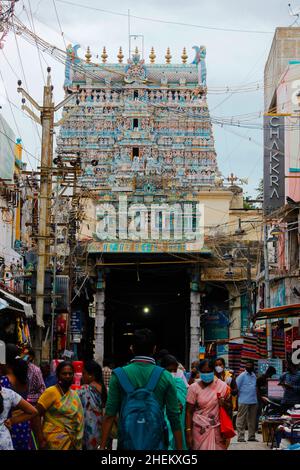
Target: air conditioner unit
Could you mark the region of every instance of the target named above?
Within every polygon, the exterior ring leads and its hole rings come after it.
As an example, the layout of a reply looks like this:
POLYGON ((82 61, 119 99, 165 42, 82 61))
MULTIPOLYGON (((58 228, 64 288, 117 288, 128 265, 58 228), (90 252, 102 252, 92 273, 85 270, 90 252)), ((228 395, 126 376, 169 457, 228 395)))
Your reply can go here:
POLYGON ((56 277, 55 290, 55 294, 60 296, 56 298, 56 308, 59 309, 66 309, 68 308, 69 300, 69 276, 65 275, 57 275, 56 277))

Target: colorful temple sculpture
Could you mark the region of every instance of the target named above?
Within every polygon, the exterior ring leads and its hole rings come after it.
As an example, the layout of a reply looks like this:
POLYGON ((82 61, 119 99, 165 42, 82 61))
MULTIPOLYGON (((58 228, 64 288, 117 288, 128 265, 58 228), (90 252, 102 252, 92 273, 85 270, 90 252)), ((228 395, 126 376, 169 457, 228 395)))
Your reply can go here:
MULTIPOLYGON (((71 69, 70 62, 76 64, 78 46, 68 48, 70 59, 66 66, 66 75, 65 86, 75 90, 78 85, 81 89, 78 95, 79 105, 74 112, 74 103, 64 109, 66 113, 72 111, 72 116, 66 120, 61 129, 57 147, 57 154, 73 154, 79 151, 84 173, 80 181, 82 186, 89 188, 97 188, 99 198, 110 194, 114 199, 119 191, 135 198, 135 202, 143 202, 146 196, 153 196, 154 200, 165 201, 171 199, 192 198, 202 189, 214 187, 217 173, 217 166, 212 129, 206 98, 206 82, 205 47, 196 48, 196 57, 192 64, 170 64, 170 50, 166 57, 167 64, 155 64, 155 54, 153 50, 150 55, 151 63, 146 65, 137 49, 127 63, 107 64, 105 48, 102 56, 103 64, 92 64, 90 51, 86 56, 86 64, 71 69)), ((188 56, 183 52, 183 63, 188 56)), ((123 58, 122 50, 118 57, 123 58)))
MULTIPOLYGON (((110 63, 107 49, 103 47, 100 63, 95 63, 89 47, 83 60, 78 55, 79 45, 68 45, 65 72, 65 92, 74 92, 74 98, 63 110, 64 123, 60 129, 56 150, 58 161, 71 161, 77 156, 81 169, 78 185, 82 203, 81 237, 88 242, 88 253, 95 261, 95 274, 97 278, 95 342, 95 358, 102 360, 104 354, 116 354, 118 339, 127 334, 124 327, 121 334, 121 320, 109 312, 110 306, 106 293, 113 290, 112 284, 120 282, 105 265, 129 262, 136 266, 143 262, 155 265, 162 271, 161 262, 169 269, 167 276, 171 280, 177 274, 172 263, 177 260, 180 252, 183 271, 182 284, 187 285, 188 303, 182 307, 184 322, 180 324, 186 333, 182 339, 181 359, 188 362, 198 356, 199 342, 203 344, 203 327, 200 323, 200 260, 212 254, 204 243, 204 235, 198 244, 191 243, 191 234, 204 226, 216 226, 229 219, 229 206, 239 192, 232 193, 222 186, 217 164, 212 127, 207 100, 206 48, 195 46, 190 61, 185 47, 182 53, 182 63, 173 64, 170 48, 166 52, 164 65, 156 63, 156 54, 152 47, 147 64, 137 47, 125 64, 122 48, 118 51, 116 63, 110 63), (208 219, 197 224, 196 206, 212 200, 208 205, 208 219), (176 206, 184 221, 176 225, 176 217, 170 214, 176 206), (150 210, 154 204, 160 208, 154 219, 150 210), (224 210, 219 210, 221 197, 224 202, 224 210), (169 220, 165 220, 163 212, 169 211, 169 220), (183 206, 187 204, 190 209, 186 215, 183 206), (126 211, 126 222, 121 220, 126 211), (110 224, 110 230, 102 230, 110 224), (157 229, 153 237, 152 227, 157 229)), ((131 300, 126 299, 122 305, 129 305, 131 300)), ((127 325, 139 324, 135 320, 127 325)))

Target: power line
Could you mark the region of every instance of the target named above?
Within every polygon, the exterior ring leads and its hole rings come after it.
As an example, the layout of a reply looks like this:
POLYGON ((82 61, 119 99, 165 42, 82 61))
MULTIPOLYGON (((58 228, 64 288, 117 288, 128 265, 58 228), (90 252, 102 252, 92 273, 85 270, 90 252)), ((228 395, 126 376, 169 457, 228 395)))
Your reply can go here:
MULTIPOLYGON (((6 95, 6 98, 9 104, 12 115, 18 134, 22 141, 22 138, 20 130, 16 120, 15 115, 13 111, 12 105, 8 97, 7 89, 4 81, 3 76, 1 69, 0 70, 0 74, 4 87, 6 95)), ((29 161, 32 171, 33 169, 33 167, 31 163, 30 159, 27 160, 29 161)))
POLYGON ((57 20, 61 33, 62 38, 64 43, 65 48, 67 48, 67 47, 64 35, 61 24, 58 13, 55 0, 53 0, 53 4, 55 11, 57 20))
MULTIPOLYGON (((39 47, 57 60, 64 64, 67 58, 67 52, 62 50, 56 46, 52 45, 35 34, 31 31, 19 20, 15 17, 14 22, 14 28, 17 24, 18 32, 24 35, 24 39, 28 42, 32 44, 37 42, 39 47)), ((247 84, 243 87, 239 86, 223 87, 209 87, 208 91, 209 95, 213 93, 217 94, 246 92, 257 91, 261 88, 263 81, 258 82, 254 82, 247 84)), ((69 64, 74 71, 80 72, 84 72, 86 76, 99 80, 99 75, 96 73, 86 69, 84 60, 79 58, 80 64, 69 64)), ((126 76, 126 73, 101 65, 101 70, 106 71, 121 76, 126 76)), ((277 80, 272 83, 266 84, 263 87, 264 89, 276 86, 277 80)), ((160 84, 160 82, 151 81, 150 85, 154 83, 160 84)), ((115 90, 119 89, 122 87, 113 86, 115 90)), ((99 65, 91 63, 95 68, 99 65)))
MULTIPOLYGON (((135 15, 130 14, 131 18, 158 23, 174 25, 179 26, 192 27, 202 29, 219 31, 226 32, 250 33, 259 34, 273 34, 275 31, 250 30, 242 29, 226 28, 211 26, 207 26, 175 21, 165 20, 160 19, 156 18, 146 17, 135 15)), ((123 13, 95 7, 89 6, 68 1, 64 0, 57 0, 58 2, 77 7, 100 12, 128 18, 128 13, 123 13)))
MULTIPOLYGON (((36 42, 36 47, 38 55, 40 67, 41 68, 41 72, 44 83, 45 85, 46 83, 46 81, 44 71, 42 65, 41 58, 41 54, 40 50, 37 45, 37 43, 36 42)), ((28 1, 30 12, 32 24, 32 27, 35 34, 35 28, 34 23, 31 6, 30 0, 28 0, 28 1)), ((28 19, 30 25, 30 19, 26 7, 25 9, 28 19)))
MULTIPOLYGON (((0 130, 0 133, 6 137, 7 139, 15 144, 15 141, 9 137, 6 133, 0 130)), ((25 148, 22 145, 22 147, 26 153, 27 153, 35 159, 39 161, 34 155, 25 148)), ((10 145, 11 147, 11 144, 10 145)))
MULTIPOLYGON (((13 28, 15 40, 17 48, 18 56, 22 71, 24 80, 27 88, 29 91, 29 87, 28 86, 25 72, 22 59, 20 52, 19 46, 16 35, 15 28, 13 28)), ((35 123, 35 126, 36 132, 41 144, 41 138, 39 133, 38 130, 36 122, 32 123, 33 128, 35 123)), ((32 110, 32 105, 31 108, 32 110)))

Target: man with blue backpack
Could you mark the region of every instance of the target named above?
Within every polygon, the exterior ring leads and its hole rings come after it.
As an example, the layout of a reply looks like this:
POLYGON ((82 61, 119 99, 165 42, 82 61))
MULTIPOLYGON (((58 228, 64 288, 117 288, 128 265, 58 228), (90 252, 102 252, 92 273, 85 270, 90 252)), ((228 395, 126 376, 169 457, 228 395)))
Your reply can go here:
POLYGON ((165 408, 174 436, 177 450, 182 450, 182 439, 180 417, 180 411, 177 396, 175 381, 169 372, 156 365, 153 356, 155 352, 155 341, 153 333, 147 329, 135 331, 133 338, 132 350, 135 356, 128 366, 121 368, 114 369, 110 382, 108 397, 105 410, 105 417, 102 428, 101 444, 98 449, 105 449, 115 419, 119 414, 118 435, 118 450, 160 450, 167 449, 168 442, 166 425, 164 419, 164 412, 165 408))

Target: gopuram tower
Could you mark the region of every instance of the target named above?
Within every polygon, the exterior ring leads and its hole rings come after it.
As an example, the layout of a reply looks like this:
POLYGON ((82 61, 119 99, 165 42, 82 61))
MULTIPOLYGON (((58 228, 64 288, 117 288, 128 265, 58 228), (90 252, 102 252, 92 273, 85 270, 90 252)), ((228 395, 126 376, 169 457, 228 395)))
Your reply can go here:
MULTIPOLYGON (((104 341, 104 319, 110 315, 105 310, 109 307, 105 291, 106 267, 125 261, 134 265, 148 263, 169 265, 170 271, 179 254, 191 253, 198 257, 208 255, 202 244, 192 244, 190 233, 197 230, 195 213, 184 214, 183 204, 195 205, 201 201, 201 194, 215 189, 218 172, 212 127, 207 101, 206 66, 206 48, 195 46, 190 60, 185 47, 182 53, 182 63, 173 64, 170 48, 166 51, 164 64, 156 64, 156 55, 153 47, 146 63, 137 48, 125 64, 122 48, 117 55, 118 62, 111 64, 105 46, 101 55, 101 63, 94 63, 89 47, 83 60, 78 57, 79 45, 69 45, 67 51, 64 86, 67 94, 70 90, 76 94, 64 109, 63 114, 64 121, 57 140, 57 161, 68 162, 77 156, 82 172, 78 181, 79 193, 86 197, 82 218, 83 233, 89 241, 88 254, 95 259, 97 272, 95 358, 102 361, 107 342, 109 351, 113 349, 109 339, 104 341), (183 220, 176 225, 176 216, 170 215, 175 205, 180 208, 183 220), (150 213, 143 213, 153 204, 161 208, 153 220, 150 213), (156 236, 151 236, 152 227, 157 229, 156 236), (104 226, 111 226, 103 233, 104 226), (120 212, 120 199, 123 205, 120 212)), ((187 283, 189 306, 185 353, 186 360, 198 357, 198 349, 201 331, 200 322, 199 270, 191 263, 186 271, 191 282, 187 283)), ((107 338, 115 334, 113 328, 108 326, 107 338)))

